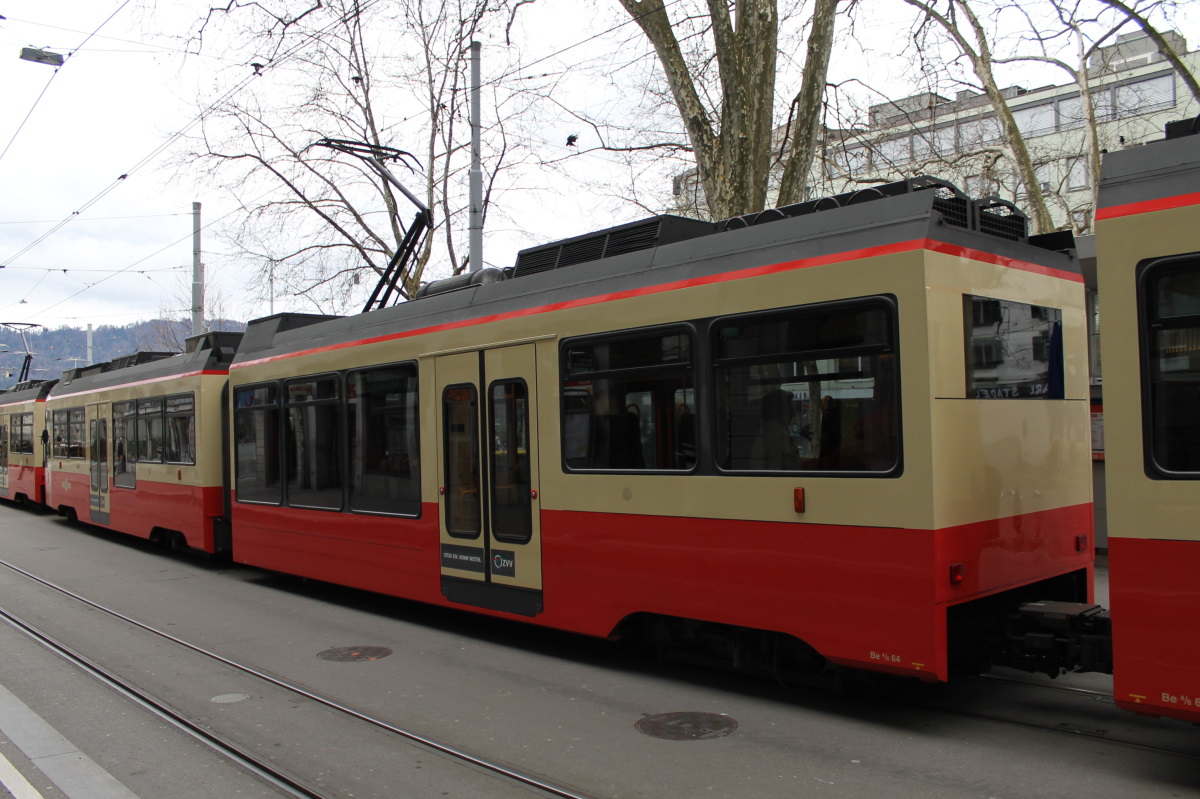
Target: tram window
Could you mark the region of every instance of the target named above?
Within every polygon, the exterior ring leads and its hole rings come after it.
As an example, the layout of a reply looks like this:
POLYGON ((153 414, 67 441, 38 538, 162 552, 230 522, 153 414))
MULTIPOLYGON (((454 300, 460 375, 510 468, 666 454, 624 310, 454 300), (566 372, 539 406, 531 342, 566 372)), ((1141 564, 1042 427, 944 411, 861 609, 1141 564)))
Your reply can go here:
POLYGON ((966 395, 968 399, 1064 399, 1064 383, 1061 315, 1060 309, 964 294, 964 324, 966 328, 966 395))
POLYGON ((10 450, 12 454, 33 454, 33 413, 23 413, 21 414, 14 414, 10 416, 10 450))
POLYGON ((192 464, 196 463, 195 442, 195 402, 193 393, 176 395, 165 397, 166 423, 165 436, 166 462, 176 464, 192 464))
POLYGON ((420 486, 420 464, 417 368, 410 363, 348 373, 346 384, 350 474, 350 506, 353 511, 418 516, 421 509, 420 486))
POLYGON ((164 458, 163 439, 163 397, 137 400, 137 460, 141 463, 162 463, 164 458))
POLYGON ((528 386, 523 380, 493 383, 490 390, 491 458, 491 531, 497 540, 517 543, 528 542, 532 536, 532 483, 530 453, 528 386))
POLYGON ((1142 304, 1143 344, 1146 382, 1144 400, 1147 440, 1147 467, 1151 476, 1179 479, 1200 479, 1200 256, 1155 260, 1144 268, 1139 299, 1142 304))
POLYGON ((51 432, 51 438, 53 442, 52 455, 57 458, 72 459, 82 459, 84 455, 84 428, 85 410, 81 407, 52 411, 51 432))
POLYGON ((282 498, 281 471, 281 410, 279 406, 279 390, 275 384, 237 387, 234 391, 235 455, 237 500, 279 504, 282 498))
POLYGON ((474 385, 447 386, 443 394, 445 485, 446 529, 454 537, 477 538, 481 531, 480 471, 477 391, 474 385))
POLYGON ((9 428, 8 424, 0 424, 0 473, 7 474, 8 469, 9 437, 9 428))
POLYGON ((692 336, 688 331, 641 331, 637 333, 566 343, 563 350, 562 393, 564 464, 568 470, 691 470, 696 464, 694 410, 694 373, 692 336))
POLYGON ((343 436, 341 426, 340 385, 337 378, 332 376, 289 381, 286 386, 285 445, 288 505, 340 510, 343 503, 342 450, 343 436))
POLYGON ((714 326, 714 375, 716 406, 716 454, 718 467, 728 471, 893 473, 900 465, 899 418, 894 305, 887 299, 794 308, 768 314, 720 319, 714 326))
POLYGON ((132 400, 112 403, 113 436, 114 446, 113 467, 114 483, 117 487, 132 488, 136 486, 136 462, 137 458, 136 427, 136 405, 132 400))

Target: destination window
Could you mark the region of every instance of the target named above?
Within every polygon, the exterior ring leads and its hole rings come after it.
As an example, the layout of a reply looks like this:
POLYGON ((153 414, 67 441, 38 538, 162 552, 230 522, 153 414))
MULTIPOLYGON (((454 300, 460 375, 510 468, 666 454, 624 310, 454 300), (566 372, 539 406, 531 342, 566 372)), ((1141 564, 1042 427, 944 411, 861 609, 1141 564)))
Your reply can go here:
POLYGON ((966 398, 971 399, 1062 399, 1064 395, 1064 377, 1061 310, 1054 308, 980 296, 964 295, 963 306, 966 348, 966 398))

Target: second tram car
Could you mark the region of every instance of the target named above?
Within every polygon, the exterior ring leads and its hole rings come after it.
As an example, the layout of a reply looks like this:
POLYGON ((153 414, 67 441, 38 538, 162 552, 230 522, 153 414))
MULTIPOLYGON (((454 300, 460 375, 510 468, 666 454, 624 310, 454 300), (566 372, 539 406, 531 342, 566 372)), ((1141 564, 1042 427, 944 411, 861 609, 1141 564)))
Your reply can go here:
POLYGON ((1097 218, 1098 285, 1103 304, 1102 338, 1104 377, 1104 403, 1115 702, 1128 709, 1200 722, 1200 645, 1189 622, 1200 614, 1200 456, 1200 190, 1200 135, 1186 135, 1105 156, 1097 218))
POLYGON ((49 442, 47 504, 64 515, 121 532, 214 553, 230 549, 225 471, 227 463, 224 429, 228 368, 241 334, 209 333, 189 339, 185 354, 143 353, 65 372, 46 403, 46 427, 49 442))
POLYGON ((10 500, 46 504, 45 471, 47 451, 45 416, 45 404, 47 396, 55 384, 55 380, 38 380, 20 383, 9 390, 0 393, 0 497, 10 500))
POLYGON ((954 660, 987 663, 990 641, 981 633, 1024 600, 1089 601, 1093 558, 1086 330, 1082 273, 1071 255, 1028 242, 1022 216, 1003 202, 972 201, 945 183, 916 180, 713 225, 666 216, 524 251, 512 271, 489 270, 431 285, 410 303, 346 319, 281 314, 250 324, 230 371, 233 557, 246 564, 605 637, 637 627, 735 659, 772 665, 789 640, 838 664, 935 680, 947 680, 954 660))

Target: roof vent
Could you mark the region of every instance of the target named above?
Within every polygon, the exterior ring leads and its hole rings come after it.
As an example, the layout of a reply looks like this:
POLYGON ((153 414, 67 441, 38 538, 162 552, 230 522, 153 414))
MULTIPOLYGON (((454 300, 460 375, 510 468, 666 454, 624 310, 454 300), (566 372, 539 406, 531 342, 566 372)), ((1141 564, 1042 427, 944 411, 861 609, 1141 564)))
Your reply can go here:
POLYGON ((716 230, 711 223, 693 219, 669 215, 657 217, 611 228, 593 233, 520 251, 512 276, 517 278, 547 271, 631 253, 710 234, 716 230))

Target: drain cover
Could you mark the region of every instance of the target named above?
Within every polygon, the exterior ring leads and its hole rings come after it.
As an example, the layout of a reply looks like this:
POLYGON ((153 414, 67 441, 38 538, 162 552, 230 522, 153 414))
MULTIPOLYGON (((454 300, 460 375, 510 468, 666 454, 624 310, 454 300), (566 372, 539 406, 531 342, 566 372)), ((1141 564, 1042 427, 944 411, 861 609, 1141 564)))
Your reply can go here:
POLYGON ((320 659, 339 662, 371 661, 380 659, 392 654, 392 650, 385 647, 369 646, 361 647, 344 647, 328 649, 317 654, 320 659))
POLYGON ((249 695, 242 693, 234 693, 230 694, 219 695, 212 698, 209 702, 221 704, 229 704, 241 702, 250 698, 249 695))
POLYGON ((634 725, 638 731, 649 736, 667 740, 703 740, 728 736, 738 728, 738 723, 733 718, 723 714, 696 712, 671 712, 660 714, 647 714, 634 725))

